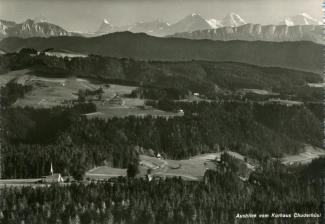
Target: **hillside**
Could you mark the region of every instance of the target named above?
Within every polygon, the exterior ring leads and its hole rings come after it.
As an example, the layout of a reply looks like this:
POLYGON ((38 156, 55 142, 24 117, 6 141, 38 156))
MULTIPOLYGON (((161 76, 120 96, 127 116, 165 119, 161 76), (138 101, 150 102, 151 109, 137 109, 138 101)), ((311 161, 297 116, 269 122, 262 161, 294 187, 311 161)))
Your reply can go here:
POLYGON ((135 34, 128 32, 120 32, 91 38, 75 37, 27 38, 29 39, 11 38, 6 38, 0 42, 0 48, 8 52, 14 52, 26 47, 42 50, 49 48, 62 49, 68 50, 84 54, 94 54, 122 58, 132 58, 140 60, 179 61, 199 60, 222 61, 228 61, 239 62, 263 66, 268 66, 281 67, 321 73, 323 69, 322 50, 322 46, 311 42, 283 42, 279 43, 254 41, 250 42, 242 41, 230 41, 192 40, 177 38, 160 38, 149 36, 143 33, 135 34))
POLYGON ((259 89, 271 91, 284 95, 296 95, 302 98, 307 97, 309 92, 309 98, 316 99, 319 88, 312 88, 308 87, 308 83, 318 83, 322 82, 322 77, 318 74, 280 68, 266 67, 262 67, 240 63, 230 62, 213 62, 201 61, 179 62, 148 62, 97 56, 91 56, 83 58, 72 58, 68 60, 63 58, 44 56, 31 56, 19 54, 13 54, 0 57, 0 71, 7 71, 21 69, 30 68, 38 75, 50 77, 63 77, 76 76, 109 82, 122 83, 127 83, 139 86, 151 86, 165 89, 168 88, 168 92, 174 92, 174 98, 185 95, 188 91, 199 92, 209 97, 214 98, 219 91, 235 91, 241 89, 259 89))

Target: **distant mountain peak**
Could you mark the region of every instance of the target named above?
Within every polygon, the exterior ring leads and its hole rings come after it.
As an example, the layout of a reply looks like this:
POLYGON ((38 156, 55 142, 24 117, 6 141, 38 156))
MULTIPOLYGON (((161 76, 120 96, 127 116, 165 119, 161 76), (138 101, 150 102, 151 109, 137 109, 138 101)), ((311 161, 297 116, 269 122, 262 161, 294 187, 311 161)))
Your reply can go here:
POLYGON ((237 14, 233 12, 231 12, 225 16, 221 22, 221 23, 223 26, 234 27, 241 26, 247 24, 242 17, 241 17, 237 14))
POLYGON ((11 21, 4 20, 0 20, 0 39, 1 39, 7 36, 8 34, 7 30, 11 28, 12 27, 18 25, 15 22, 11 21))
POLYGON ((161 20, 160 20, 156 19, 158 20, 143 22, 139 22, 133 25, 129 26, 128 30, 135 33, 146 33, 155 36, 164 36, 164 35, 166 31, 169 27, 169 24, 161 20))
POLYGON ((106 24, 110 25, 111 24, 107 18, 106 17, 103 21, 104 24, 106 24))
POLYGON ((195 12, 189 15, 184 18, 183 19, 183 20, 188 19, 199 19, 204 20, 204 18, 198 13, 195 12))
POLYGON ((211 26, 211 28, 215 29, 221 27, 222 26, 221 21, 220 21, 216 19, 212 18, 210 19, 206 19, 207 23, 211 26))
POLYGON ((314 19, 308 14, 303 12, 303 13, 298 14, 300 15, 307 18, 312 19, 314 19))
POLYGON ((30 19, 28 19, 24 22, 22 23, 25 24, 34 24, 35 23, 34 20, 30 19))
POLYGON ((72 35, 72 34, 59 26, 50 23, 44 22, 39 21, 39 22, 32 19, 27 19, 27 20, 23 22, 18 24, 14 22, 6 21, 0 21, 0 38, 11 37, 13 37, 11 36, 25 38, 32 37, 40 37, 61 36, 67 36, 72 35))
POLYGON ((201 16, 200 15, 200 14, 195 12, 194 11, 191 15, 191 17, 201 16))
POLYGON ((43 16, 38 16, 40 17, 36 17, 32 19, 35 23, 48 23, 49 20, 45 17, 43 16))
POLYGON ((179 21, 169 26, 169 33, 186 32, 191 32, 197 30, 202 30, 211 28, 211 27, 207 21, 200 15, 197 13, 192 13, 179 21))
POLYGON ((17 25, 17 23, 13 21, 1 20, 0 21, 0 29, 6 29, 13 26, 17 25))
POLYGON ((280 24, 289 26, 304 25, 322 25, 322 22, 314 18, 308 14, 306 13, 301 13, 295 16, 285 18, 283 22, 280 23, 280 24))
POLYGON ((110 33, 114 31, 114 27, 113 26, 110 22, 109 19, 105 18, 104 18, 98 30, 97 29, 97 33, 110 33))

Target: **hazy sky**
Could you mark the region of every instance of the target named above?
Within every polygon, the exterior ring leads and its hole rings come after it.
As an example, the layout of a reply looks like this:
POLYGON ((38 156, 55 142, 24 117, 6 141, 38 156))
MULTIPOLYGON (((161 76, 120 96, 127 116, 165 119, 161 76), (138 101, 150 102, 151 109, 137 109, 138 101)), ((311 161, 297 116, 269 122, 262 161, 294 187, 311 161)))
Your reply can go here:
POLYGON ((236 12, 247 22, 266 24, 276 24, 286 17, 305 12, 318 19, 321 20, 322 16, 321 4, 323 0, 0 0, 0 19, 13 20, 17 22, 22 22, 28 18, 45 17, 48 21, 59 25, 71 31, 96 31, 104 18, 108 18, 112 24, 119 25, 123 25, 141 21, 147 21, 157 19, 172 23, 193 12, 200 13, 203 17, 220 19, 230 12, 236 12))

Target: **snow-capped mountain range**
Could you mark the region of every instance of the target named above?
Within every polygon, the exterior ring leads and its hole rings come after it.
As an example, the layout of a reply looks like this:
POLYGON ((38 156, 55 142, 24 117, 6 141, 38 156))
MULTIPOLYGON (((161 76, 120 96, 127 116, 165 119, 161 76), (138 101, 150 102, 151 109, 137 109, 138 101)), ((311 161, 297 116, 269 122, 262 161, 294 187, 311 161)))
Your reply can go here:
POLYGON ((192 13, 179 21, 175 23, 171 24, 158 20, 150 22, 142 22, 127 26, 113 26, 106 18, 102 23, 96 33, 99 34, 103 34, 121 31, 142 32, 155 36, 164 36, 171 35, 175 33, 186 32, 191 32, 199 30, 204 30, 213 28, 226 27, 224 26, 235 27, 240 26, 246 24, 246 23, 238 14, 234 13, 230 13, 221 20, 213 19, 207 19, 203 18, 200 14, 196 13, 192 13))
POLYGON ((213 29, 201 30, 190 32, 176 33, 170 37, 174 37, 190 39, 204 39, 217 40, 228 41, 233 40, 256 41, 270 41, 274 42, 293 41, 311 41, 316 43, 323 44, 322 31, 323 33, 323 27, 319 25, 296 25, 292 26, 282 25, 265 25, 263 26, 259 24, 247 24, 237 27, 224 27, 213 29))
POLYGON ((322 23, 304 12, 298 15, 286 18, 277 25, 273 25, 247 24, 241 17, 234 13, 230 13, 220 22, 213 21, 210 29, 198 30, 191 32, 180 32, 169 36, 190 39, 206 39, 227 41, 234 40, 257 41, 270 41, 274 42, 291 41, 310 41, 321 44, 324 43, 322 35, 323 30, 322 23))
MULTIPOLYGON (((208 38, 207 30, 218 29, 212 39, 225 40, 240 39, 244 38, 244 40, 250 39, 255 40, 286 41, 290 40, 294 41, 299 40, 312 40, 318 42, 321 38, 319 35, 320 28, 311 27, 307 28, 289 28, 292 26, 309 26, 311 25, 318 26, 323 23, 305 13, 286 18, 277 25, 270 25, 250 24, 246 26, 248 23, 239 15, 232 12, 227 15, 222 19, 219 20, 214 18, 206 19, 197 13, 192 13, 174 24, 169 24, 162 21, 143 22, 127 26, 113 26, 109 21, 105 19, 96 33, 99 34, 103 34, 121 31, 142 32, 154 36, 178 36, 198 38, 199 33, 203 33, 202 38, 208 38), (193 35, 179 35, 179 33, 191 33, 194 32, 193 35), (245 34, 241 33, 244 29, 245 34), (242 27, 241 29, 237 29, 237 27, 242 27)), ((209 31, 210 35, 213 31, 209 31)))
POLYGON ((222 26, 225 27, 236 27, 241 26, 246 24, 246 23, 238 14, 234 13, 230 13, 224 17, 221 21, 222 26))
POLYGON ((19 37, 24 38, 35 37, 39 37, 62 36, 70 36, 73 34, 60 27, 60 26, 49 23, 42 21, 27 19, 25 22, 21 23, 17 23, 12 21, 0 20, 0 39, 2 39, 6 37, 19 37))
POLYGON ((292 26, 301 25, 322 25, 322 22, 312 17, 306 13, 301 13, 301 14, 294 16, 286 18, 279 24, 282 25, 292 26))
POLYGON ((94 33, 70 32, 57 25, 47 22, 47 19, 42 17, 33 19, 29 19, 21 23, 17 23, 12 21, 0 20, 0 39, 13 36, 22 38, 35 37, 65 36, 80 35, 87 37, 96 36, 110 33, 128 31, 135 33, 145 33, 149 35, 161 37, 168 36, 196 39, 229 40, 250 40, 273 41, 298 41, 302 40, 311 41, 318 43, 322 43, 322 31, 321 22, 305 13, 286 18, 277 25, 264 25, 247 23, 242 17, 235 13, 230 13, 220 20, 214 18, 206 19, 197 13, 193 13, 176 22, 171 24, 160 20, 156 20, 147 22, 139 22, 129 25, 117 26, 111 23, 108 19, 104 19, 98 30, 94 33))

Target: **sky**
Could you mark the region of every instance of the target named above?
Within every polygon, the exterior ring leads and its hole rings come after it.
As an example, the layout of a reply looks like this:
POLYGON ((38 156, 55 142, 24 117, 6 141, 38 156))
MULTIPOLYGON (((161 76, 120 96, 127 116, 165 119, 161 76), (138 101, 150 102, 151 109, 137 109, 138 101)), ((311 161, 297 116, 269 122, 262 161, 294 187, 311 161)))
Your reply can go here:
POLYGON ((205 18, 210 18, 221 19, 227 14, 231 12, 237 13, 247 22, 265 24, 277 24, 286 17, 292 16, 304 12, 317 19, 322 20, 321 0, 0 0, 0 19, 10 20, 18 22, 22 22, 29 18, 43 17, 49 22, 59 25, 70 31, 92 32, 97 30, 105 17, 114 25, 126 25, 134 23, 154 20, 159 19, 171 23, 175 22, 194 12, 198 13, 205 18))

